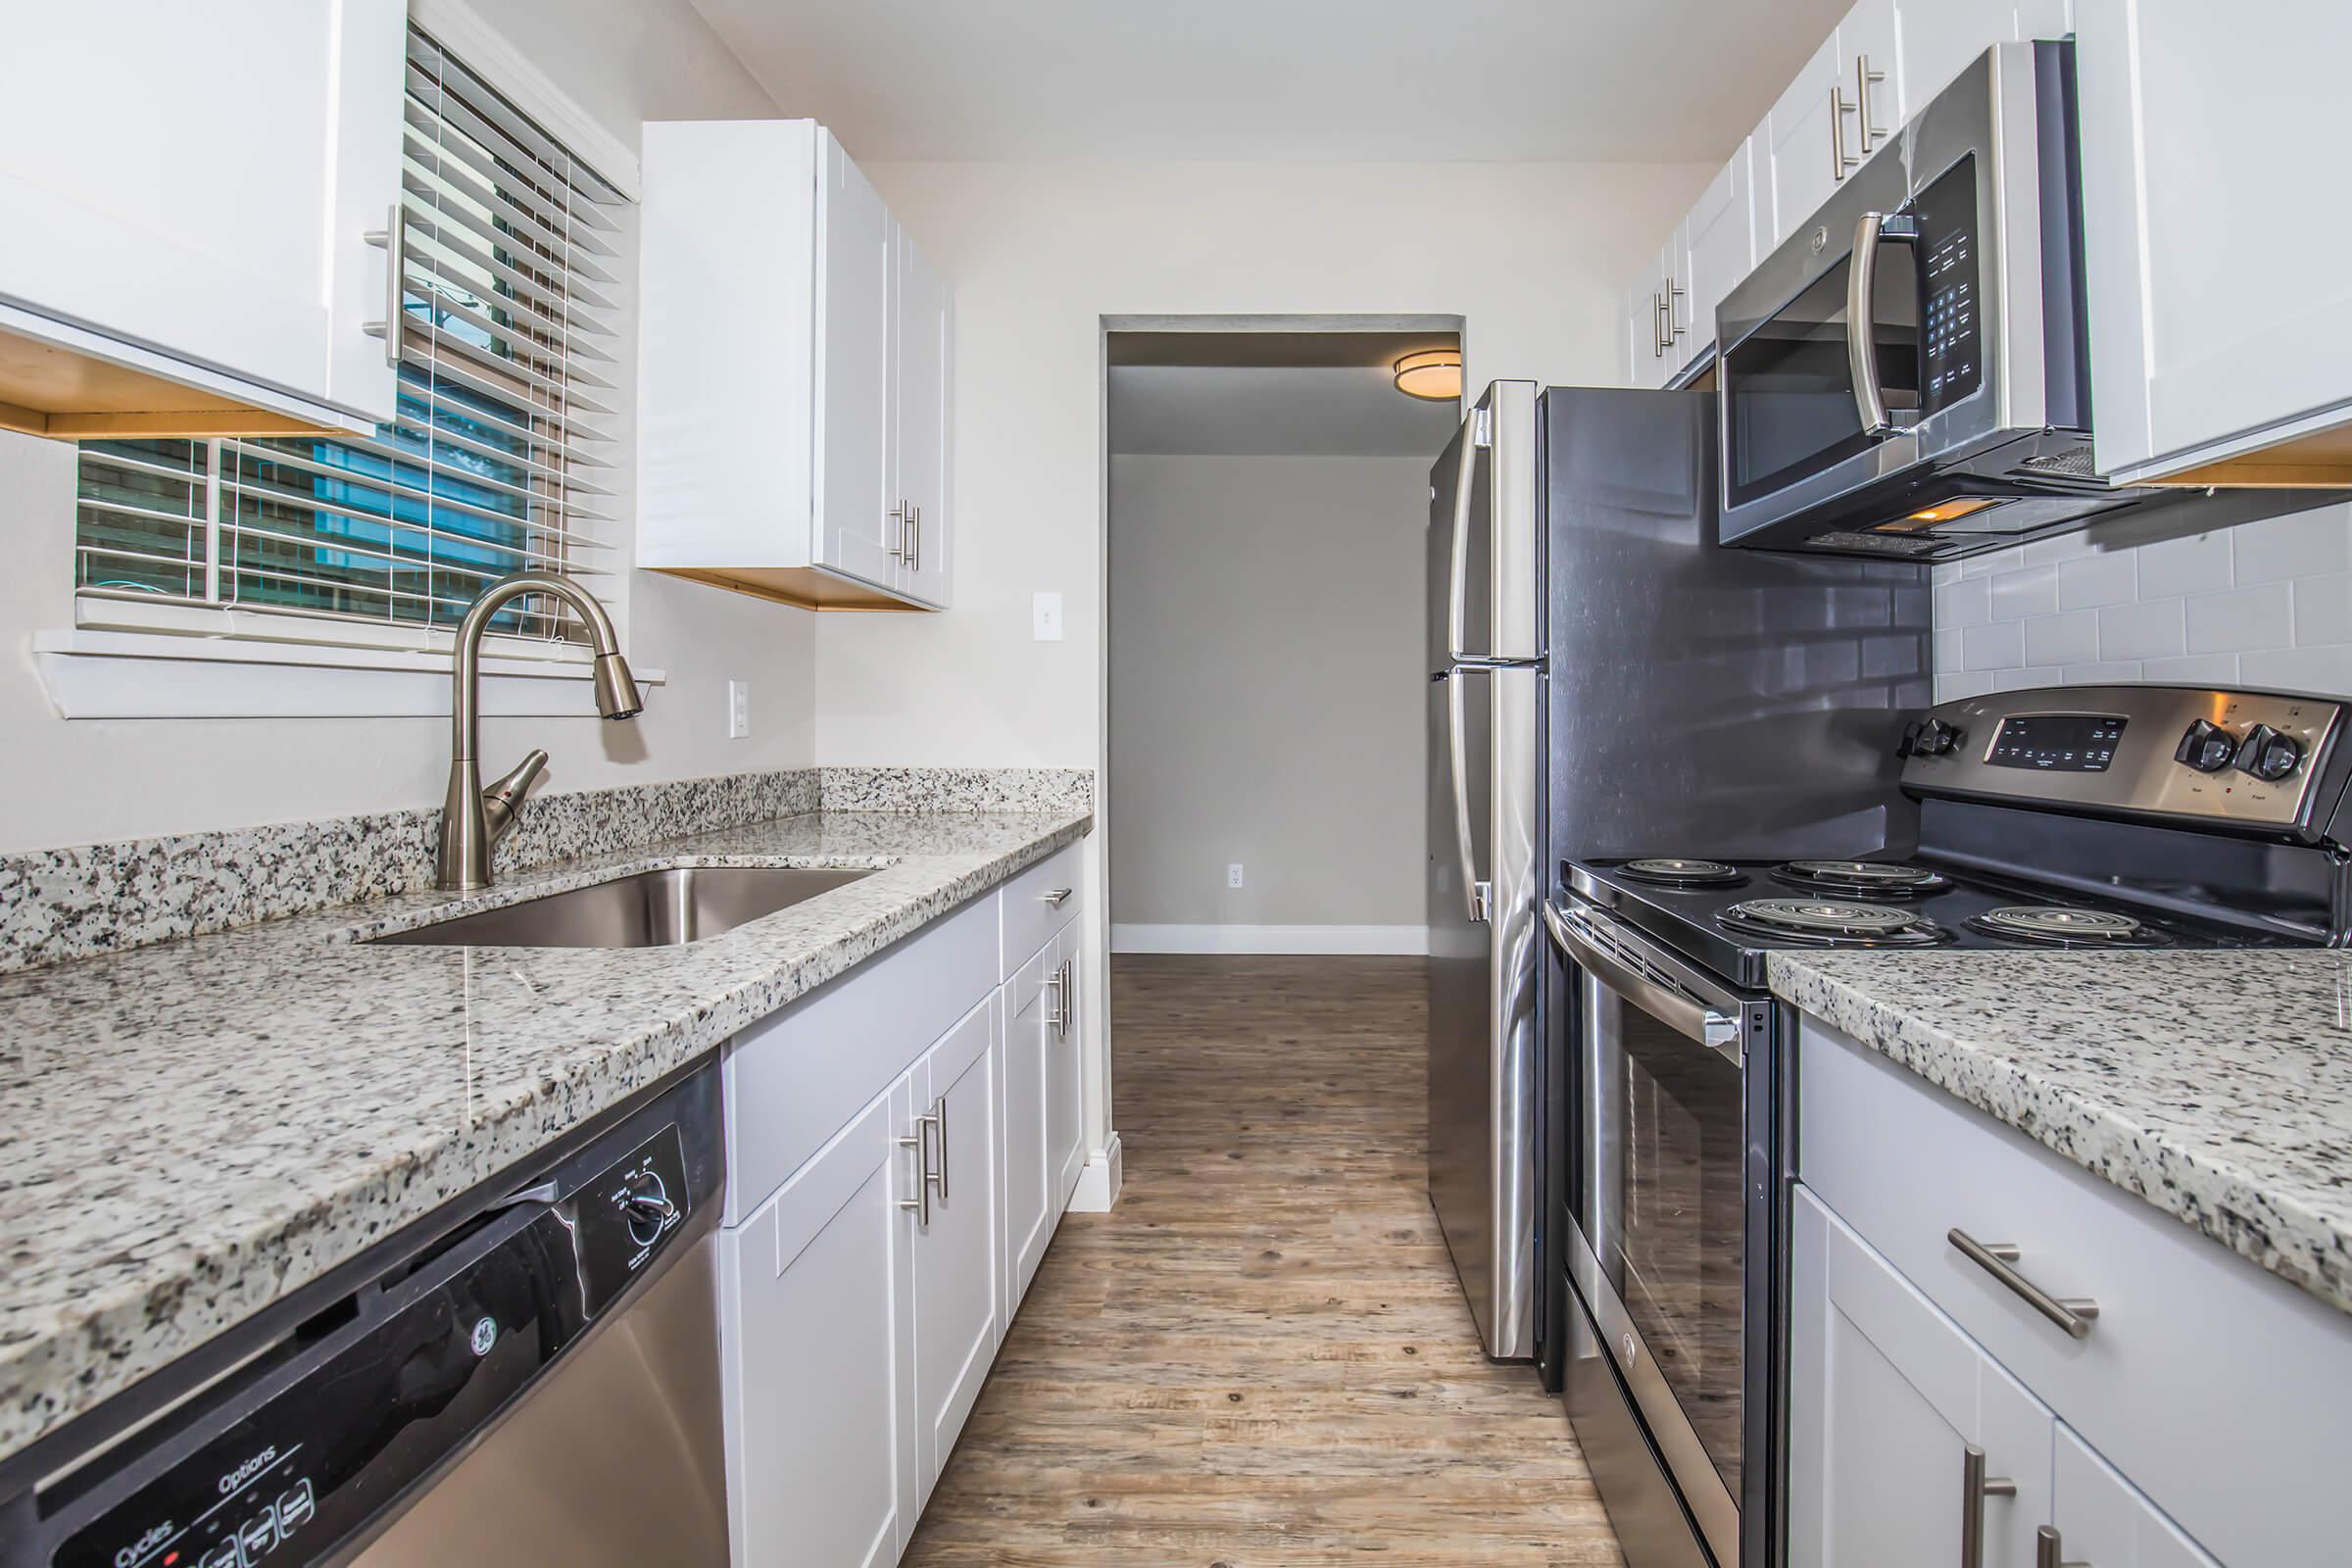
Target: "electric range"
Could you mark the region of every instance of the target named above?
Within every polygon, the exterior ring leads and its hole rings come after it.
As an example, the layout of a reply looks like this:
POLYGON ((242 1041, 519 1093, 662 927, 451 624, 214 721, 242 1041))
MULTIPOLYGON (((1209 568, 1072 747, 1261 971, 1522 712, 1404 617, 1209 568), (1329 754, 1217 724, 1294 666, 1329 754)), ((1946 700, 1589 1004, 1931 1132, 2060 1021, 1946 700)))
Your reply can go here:
MULTIPOLYGON (((1795 1013, 1766 989, 1774 950, 2075 952, 2144 949, 2343 945, 2352 926, 2352 818, 2344 806, 2352 750, 2341 738, 2349 709, 2330 698, 2134 685, 2005 692, 1886 718, 1885 741, 1899 760, 1901 796, 1885 819, 1917 826, 1904 840, 1847 858, 1771 859, 1686 839, 1608 857, 1566 853, 1542 914, 1558 956, 1555 1045, 1561 1238, 1569 1292, 1567 1403, 1633 1568, 1775 1568, 1786 1561, 1781 1393, 1795 1093, 1795 1013)), ((1720 826, 1727 848, 1746 826, 1735 805, 1720 826)))

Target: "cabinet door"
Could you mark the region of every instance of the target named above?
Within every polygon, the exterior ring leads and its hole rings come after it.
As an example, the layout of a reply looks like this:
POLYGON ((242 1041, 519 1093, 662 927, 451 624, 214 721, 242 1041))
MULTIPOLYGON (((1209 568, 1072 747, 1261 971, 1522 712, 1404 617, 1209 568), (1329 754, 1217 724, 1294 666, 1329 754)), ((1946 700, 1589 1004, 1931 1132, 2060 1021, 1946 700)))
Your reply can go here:
POLYGON ((1749 145, 1745 140, 1703 193, 1685 221, 1689 334, 1680 344, 1682 362, 1688 364, 1716 340, 1715 310, 1727 293, 1749 273, 1757 259, 1753 251, 1753 186, 1749 145))
MULTIPOLYGON (((2056 1428, 2052 1525, 2059 1535, 2059 1555, 2065 1562, 2086 1562, 2100 1568, 2218 1568, 2217 1561, 2194 1543, 2153 1503, 2063 1423, 2056 1428)), ((2305 1561, 2324 1562, 2340 1549, 2340 1543, 2313 1540, 2305 1561)))
POLYGON ((1963 1508, 1972 1504, 1980 1509, 1985 1568, 2034 1568, 2036 1530, 2049 1516, 2053 1418, 1967 1337, 1804 1188, 1794 1200, 1789 1491, 1791 1559, 1818 1568, 1866 1568, 1959 1561, 1963 1508), (1970 1499, 1965 1484, 1971 1446, 1982 1451, 1985 1475, 2008 1482, 2015 1493, 1970 1499))
POLYGON ((726 1380, 729 1490, 734 1562, 745 1568, 787 1561, 864 1567, 894 1562, 910 1532, 916 1507, 911 1231, 899 1204, 913 1196, 914 1155, 898 1142, 911 1133, 916 1090, 904 1077, 808 1163, 742 1227, 721 1232, 721 1336, 726 1380))
POLYGON ((1775 103, 1765 122, 1766 144, 1759 162, 1759 196, 1769 204, 1771 215, 1769 254, 1814 213, 1852 166, 1850 86, 1840 75, 1837 38, 1834 34, 1823 43, 1775 103))
POLYGON ((392 417, 393 390, 381 344, 363 329, 385 316, 386 253, 365 243, 397 200, 406 16, 401 0, 251 0, 226 19, 215 8, 160 0, 112 4, 11 7, 7 47, 0 51, 0 302, 380 420, 392 417))
POLYGON ((902 1223, 910 1230, 914 1271, 916 1434, 920 1455, 920 1496, 926 1501, 985 1379, 1003 1333, 1002 1242, 999 1227, 1001 1115, 996 998, 994 992, 929 1053, 916 1081, 927 1081, 930 1122, 919 1135, 929 1141, 923 1155, 932 1173, 927 1211, 902 1212, 902 1223))
POLYGON ((1058 949, 1051 939, 1004 987, 1005 1037, 1003 1132, 1005 1175, 1006 1320, 1023 1296, 1051 1239, 1059 1211, 1050 1200, 1053 1182, 1049 1169, 1049 1065, 1055 1047, 1047 980, 1058 967, 1058 949))
POLYGON ((819 324, 815 357, 817 425, 813 558, 818 564, 879 587, 896 589, 899 564, 889 513, 897 499, 891 492, 893 224, 882 200, 829 133, 823 136, 817 228, 819 324))
POLYGON ((2045 30, 2049 10, 2063 11, 2063 0, 2055 8, 2045 3, 2021 8, 2012 0, 1895 0, 1902 93, 1913 112, 1928 103, 1964 69, 1996 43, 2039 36, 2063 36, 2063 15, 2055 31, 2045 30), (2021 9, 2034 13, 2030 19, 2020 18, 2021 9))
POLYGON ((945 283, 910 238, 893 221, 896 304, 894 315, 895 482, 891 504, 908 507, 912 520, 903 525, 900 581, 908 598, 943 608, 947 603, 949 560, 949 359, 950 308, 945 283))
POLYGON ((1056 1224, 1074 1192, 1085 1161, 1082 1072, 1083 1039, 1077 923, 1064 928, 1055 945, 1060 978, 1047 1074, 1049 1165, 1054 1177, 1049 1207, 1056 1224))
POLYGON ((2146 477, 2258 444, 2306 420, 2352 419, 2352 270, 2335 260, 2352 251, 2352 202, 2313 195, 2342 189, 2343 63, 2352 56, 2352 9, 2335 0, 2273 0, 2254 26, 2230 7, 2082 0, 2078 52, 2088 322, 2097 458, 2118 477, 2146 477))
MULTIPOLYGON (((1920 100, 1911 95, 1902 78, 1895 0, 1860 0, 1839 23, 1836 38, 1844 102, 1860 107, 1843 121, 1844 149, 1856 163, 1873 155, 1899 131, 1906 118, 1920 100)), ((1985 0, 1951 0, 1960 9, 1984 9, 1985 0)))

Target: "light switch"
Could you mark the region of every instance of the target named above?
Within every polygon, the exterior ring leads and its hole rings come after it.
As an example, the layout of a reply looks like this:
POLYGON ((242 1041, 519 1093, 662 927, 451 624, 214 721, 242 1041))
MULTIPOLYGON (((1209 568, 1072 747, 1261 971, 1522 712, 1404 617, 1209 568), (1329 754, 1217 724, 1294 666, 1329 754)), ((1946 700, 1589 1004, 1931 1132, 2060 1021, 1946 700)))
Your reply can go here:
POLYGON ((1034 639, 1038 641, 1058 641, 1063 639, 1063 601, 1060 592, 1041 591, 1034 594, 1034 639))
POLYGON ((732 679, 728 684, 728 735, 732 740, 749 737, 751 727, 748 682, 732 679))

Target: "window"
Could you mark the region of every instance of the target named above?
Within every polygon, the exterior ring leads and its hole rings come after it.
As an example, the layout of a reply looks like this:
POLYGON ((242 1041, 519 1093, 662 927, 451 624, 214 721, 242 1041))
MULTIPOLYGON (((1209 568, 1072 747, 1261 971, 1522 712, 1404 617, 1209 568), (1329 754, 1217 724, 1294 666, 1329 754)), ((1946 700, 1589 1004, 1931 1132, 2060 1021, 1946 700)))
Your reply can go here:
MULTIPOLYGON (((342 436, 83 442, 78 463, 75 573, 78 618, 107 625, 144 604, 284 614, 278 635, 322 641, 426 643, 455 624, 489 581, 525 566, 609 577, 617 563, 595 530, 610 518, 607 420, 620 405, 611 321, 621 291, 627 201, 614 189, 419 30, 410 31, 402 132, 405 233, 397 418, 369 439, 342 436)), ((577 641, 581 630, 557 602, 522 598, 493 623, 498 633, 552 642, 577 641)))

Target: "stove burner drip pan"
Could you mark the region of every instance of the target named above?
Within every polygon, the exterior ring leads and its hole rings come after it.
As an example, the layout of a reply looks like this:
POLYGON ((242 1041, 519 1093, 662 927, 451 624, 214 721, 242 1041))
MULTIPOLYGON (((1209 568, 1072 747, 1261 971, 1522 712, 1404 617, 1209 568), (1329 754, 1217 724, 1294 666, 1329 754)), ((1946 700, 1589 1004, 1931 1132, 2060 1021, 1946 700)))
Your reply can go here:
POLYGON ((1984 912, 1971 922, 1978 930, 2004 939, 2065 947, 2122 947, 2162 945, 2164 937, 2134 917, 2118 912, 2058 906, 2006 906, 1984 912))
POLYGON ((1744 901, 1724 910, 1717 918, 1727 929, 1745 934, 1795 939, 1827 946, 1934 945, 1951 940, 1949 932, 1911 910, 1869 905, 1819 900, 1762 899, 1744 901))
POLYGON ((1630 880, 1670 887, 1689 888, 1732 886, 1744 881, 1744 876, 1735 867, 1722 861, 1670 858, 1645 858, 1626 861, 1618 870, 1630 880))

